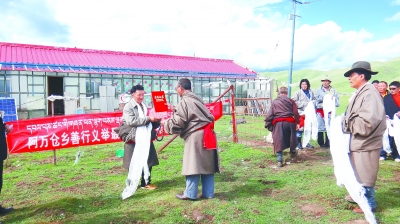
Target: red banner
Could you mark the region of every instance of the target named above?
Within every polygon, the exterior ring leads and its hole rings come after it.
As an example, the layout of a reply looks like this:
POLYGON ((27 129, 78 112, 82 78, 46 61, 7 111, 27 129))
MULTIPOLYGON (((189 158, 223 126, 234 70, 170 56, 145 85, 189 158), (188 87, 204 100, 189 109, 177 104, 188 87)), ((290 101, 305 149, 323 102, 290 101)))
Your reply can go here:
POLYGON ((109 113, 99 113, 49 117, 8 122, 6 123, 13 126, 13 130, 7 134, 7 140, 9 151, 9 153, 18 153, 31 152, 60 149, 81 146, 93 145, 117 142, 121 142, 120 138, 113 130, 121 124, 122 112, 113 112, 109 113))
POLYGON ((154 106, 155 112, 164 112, 168 111, 168 106, 165 95, 164 91, 155 91, 151 93, 152 97, 152 101, 154 106))
MULTIPOLYGON (((9 125, 13 125, 13 130, 7 134, 7 141, 9 153, 20 153, 42 151, 82 146, 121 142, 120 137, 112 130, 120 126, 121 122, 122 112, 112 112, 110 113, 98 113, 48 117, 8 122, 9 125)), ((215 117, 215 121, 219 119, 222 115, 222 102, 205 104, 215 117)), ((171 109, 166 112, 156 112, 152 108, 149 112, 149 116, 153 116, 165 119, 170 118, 174 112, 171 109)))

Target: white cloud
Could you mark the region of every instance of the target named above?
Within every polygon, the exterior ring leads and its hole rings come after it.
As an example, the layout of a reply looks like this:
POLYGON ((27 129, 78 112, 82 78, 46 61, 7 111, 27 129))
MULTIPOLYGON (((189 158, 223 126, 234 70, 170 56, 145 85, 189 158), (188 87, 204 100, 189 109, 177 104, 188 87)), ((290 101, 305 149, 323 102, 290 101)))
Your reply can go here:
POLYGON ((385 22, 391 22, 400 21, 400 12, 397 13, 391 17, 387 18, 385 18, 385 22))
POLYGON ((394 5, 400 5, 400 0, 393 0, 391 4, 394 5))
MULTIPOLYGON (((271 4, 284 1, 282 0, 255 0, 251 1, 237 0, 206 0, 198 1, 176 0, 117 0, 47 0, 47 6, 54 16, 49 18, 56 24, 65 25, 68 32, 61 32, 65 40, 56 40, 40 35, 26 25, 30 18, 19 15, 10 22, 0 24, 0 41, 30 43, 83 48, 163 54, 230 59, 257 71, 267 70, 270 61, 269 70, 287 70, 289 66, 289 59, 291 43, 291 25, 290 20, 283 30, 287 16, 271 8, 271 4), (3 33, 7 33, 6 37, 1 38, 3 33), (279 39, 279 46, 275 47, 279 39)), ((315 26, 305 25, 296 27, 294 55, 295 70, 304 68, 319 69, 328 69, 340 67, 347 67, 357 60, 386 60, 400 55, 400 50, 395 43, 399 42, 400 34, 378 41, 372 41, 373 34, 366 30, 344 31, 335 22, 329 21, 315 26)), ((7 18, 12 18, 10 12, 7 18)))
POLYGON ((45 44, 49 45, 59 43, 57 44, 63 43, 64 44, 68 42, 69 35, 68 27, 54 19, 54 13, 51 7, 46 0, 38 0, 34 2, 27 0, 20 0, 16 1, 7 1, 2 3, 1 9, 2 21, 8 21, 0 23, 0 41, 13 42, 28 43, 45 44), (40 10, 34 10, 34 8, 40 6, 40 10))

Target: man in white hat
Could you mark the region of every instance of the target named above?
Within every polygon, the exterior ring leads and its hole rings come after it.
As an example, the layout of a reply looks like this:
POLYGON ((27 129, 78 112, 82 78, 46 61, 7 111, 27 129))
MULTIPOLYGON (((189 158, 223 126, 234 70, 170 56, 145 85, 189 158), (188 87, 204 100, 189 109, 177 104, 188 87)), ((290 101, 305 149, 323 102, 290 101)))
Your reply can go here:
MULTIPOLYGON (((349 155, 352 167, 357 180, 365 188, 365 196, 372 212, 376 211, 375 191, 374 188, 376 182, 379 166, 379 162, 380 150, 383 146, 382 136, 386 129, 386 116, 382 98, 373 85, 368 83, 372 75, 379 73, 371 71, 370 62, 360 61, 353 64, 352 68, 343 75, 349 79, 351 87, 357 89, 347 108, 344 116, 342 120, 343 132, 350 134, 349 155)), ((363 213, 362 209, 358 207, 352 210, 356 213, 363 213)), ((352 198, 348 196, 345 199, 351 202, 352 198)))
POLYGON ((323 105, 323 101, 324 97, 328 94, 331 95, 332 99, 335 103, 335 107, 339 107, 340 103, 339 102, 339 97, 337 91, 330 85, 331 81, 330 79, 327 75, 325 78, 321 80, 322 84, 321 87, 318 88, 316 92, 316 100, 317 102, 316 107, 316 111, 318 123, 318 144, 322 147, 330 147, 328 135, 326 133, 326 128, 324 116, 323 105), (325 139, 324 137, 325 134, 325 139))

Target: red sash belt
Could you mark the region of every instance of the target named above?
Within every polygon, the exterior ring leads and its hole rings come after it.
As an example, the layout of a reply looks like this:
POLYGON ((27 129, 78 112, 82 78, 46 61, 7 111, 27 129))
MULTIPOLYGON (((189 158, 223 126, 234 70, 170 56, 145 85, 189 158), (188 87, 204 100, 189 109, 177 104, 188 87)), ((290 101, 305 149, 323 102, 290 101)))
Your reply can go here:
POLYGON ((217 141, 216 136, 214 132, 214 122, 212 122, 208 124, 198 129, 198 130, 202 130, 204 129, 203 145, 206 149, 207 150, 213 150, 217 148, 217 141))
POLYGON ((301 115, 299 119, 299 125, 301 127, 299 128, 304 127, 305 117, 305 115, 301 115))
POLYGON ((286 121, 286 122, 295 123, 295 119, 292 117, 279 117, 281 118, 276 118, 272 121, 272 125, 274 125, 276 123, 286 121))
POLYGON ((320 109, 316 109, 316 113, 319 113, 322 118, 324 118, 324 112, 322 108, 320 109))

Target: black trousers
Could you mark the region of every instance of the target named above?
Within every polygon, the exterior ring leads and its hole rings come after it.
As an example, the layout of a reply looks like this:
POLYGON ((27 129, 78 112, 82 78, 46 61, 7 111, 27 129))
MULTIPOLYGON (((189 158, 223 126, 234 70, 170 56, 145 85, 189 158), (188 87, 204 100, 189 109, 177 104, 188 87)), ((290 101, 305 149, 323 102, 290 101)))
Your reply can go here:
POLYGON ((2 189, 3 183, 3 170, 4 160, 1 160, 0 158, 0 194, 2 189))
MULTIPOLYGON (((141 182, 141 187, 145 187, 146 185, 145 179, 144 176, 144 172, 142 169, 141 182)), ((151 182, 151 175, 152 167, 149 167, 149 171, 150 177, 149 175, 148 183, 146 184, 150 184, 151 182)))
POLYGON ((318 139, 317 141, 320 146, 323 145, 330 146, 330 144, 328 136, 326 132, 318 132, 318 139), (324 136, 325 134, 325 138, 324 140, 324 136))

